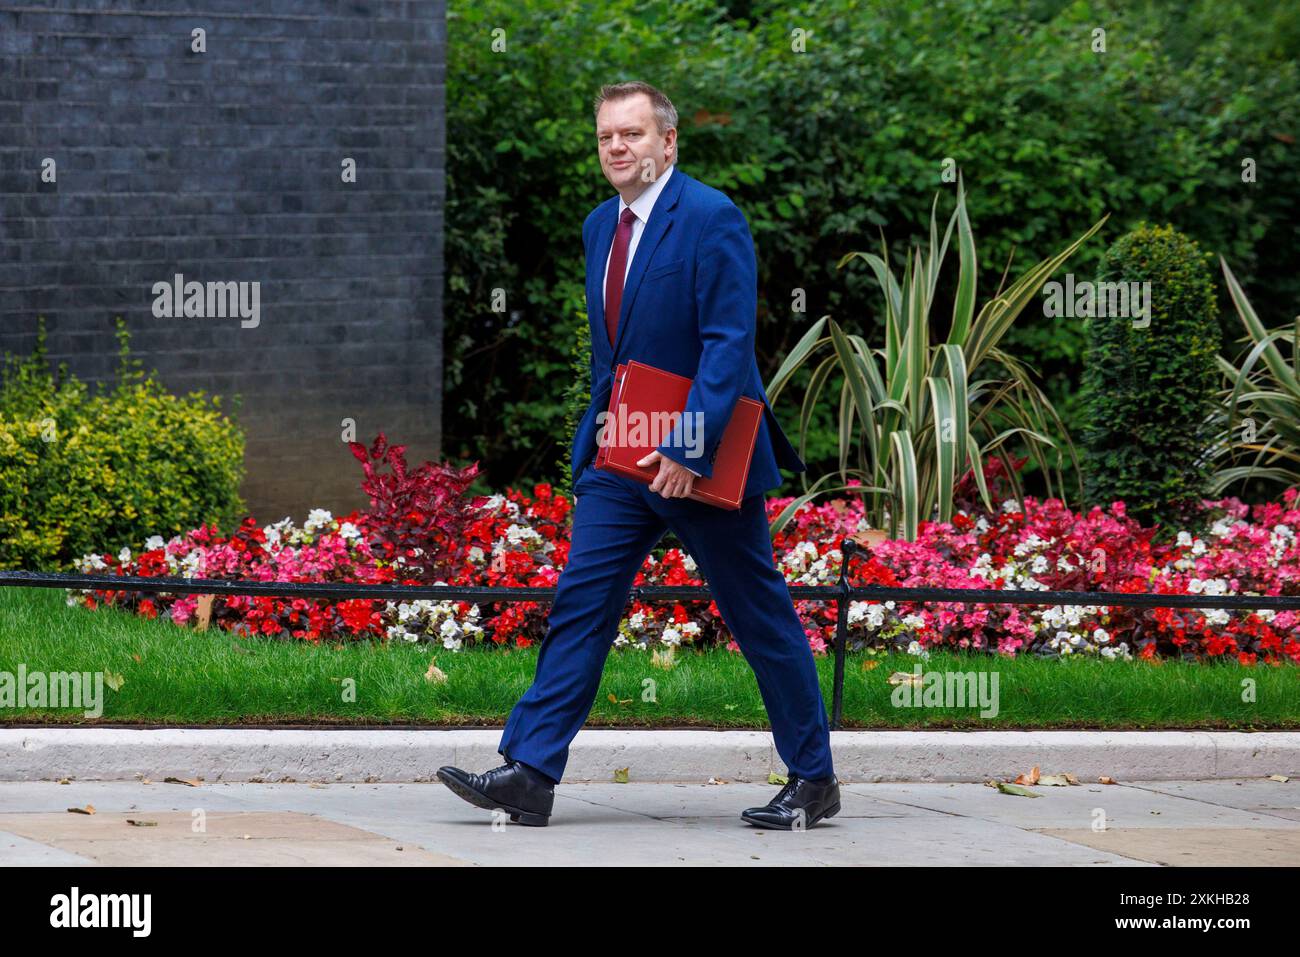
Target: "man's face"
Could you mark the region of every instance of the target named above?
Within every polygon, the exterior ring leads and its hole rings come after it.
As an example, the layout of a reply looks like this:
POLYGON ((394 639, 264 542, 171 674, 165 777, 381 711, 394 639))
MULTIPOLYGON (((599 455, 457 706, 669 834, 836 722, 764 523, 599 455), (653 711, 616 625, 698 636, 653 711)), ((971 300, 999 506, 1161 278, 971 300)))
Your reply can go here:
POLYGON ((634 95, 604 102, 601 106, 596 120, 598 148, 602 169, 611 185, 621 193, 628 191, 635 194, 657 179, 667 166, 675 153, 676 130, 671 128, 661 135, 658 131, 649 97, 642 92, 634 95))

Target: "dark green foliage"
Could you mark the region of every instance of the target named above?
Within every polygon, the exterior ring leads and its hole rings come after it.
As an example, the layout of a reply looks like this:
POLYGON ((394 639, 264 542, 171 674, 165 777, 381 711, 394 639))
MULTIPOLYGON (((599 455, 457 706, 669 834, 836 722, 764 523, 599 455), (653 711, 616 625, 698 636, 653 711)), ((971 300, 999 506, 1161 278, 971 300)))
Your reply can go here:
MULTIPOLYGON (((569 463, 563 416, 572 337, 583 333, 583 217, 612 191, 597 165, 591 100, 601 83, 636 78, 661 86, 678 107, 681 168, 734 198, 753 229, 759 266, 758 360, 766 378, 814 320, 829 313, 865 337, 878 333, 880 298, 867 270, 835 270, 844 252, 876 248, 882 227, 897 252, 919 241, 936 189, 956 189, 942 174, 946 157, 964 172, 972 221, 981 239, 980 296, 991 296, 1014 250, 1013 274, 1070 243, 1081 226, 1110 211, 1112 237, 1142 221, 1170 221, 1249 275, 1258 309, 1277 314, 1300 297, 1300 277, 1280 259, 1292 251, 1300 183, 1295 176, 1300 90, 1282 15, 1256 1, 1073 4, 987 0, 714 4, 703 0, 615 0, 597 5, 519 0, 451 3, 448 24, 448 164, 445 453, 483 462, 493 488, 521 478, 555 479, 569 463), (1258 163, 1259 184, 1241 182, 1243 156, 1258 163), (1092 30, 1105 26, 1106 52, 1092 51, 1092 30), (506 312, 492 311, 492 289, 505 290, 506 312), (791 311, 796 288, 807 294, 806 312, 791 311)), ((1080 379, 1084 344, 1081 323, 1023 323, 1009 335, 1005 347, 1039 372, 1054 403, 1068 412, 1080 379)), ((811 466, 833 466, 832 413, 824 440, 810 441, 811 466)), ((1074 272, 1090 276, 1099 265, 1100 246, 1080 251, 1074 272)), ((795 428, 792 398, 776 409, 788 432, 795 428)), ((952 286, 945 276, 938 293, 947 302, 952 286)))
POLYGON ((1088 343, 1085 360, 1082 460, 1086 504, 1104 506, 1122 499, 1134 517, 1167 525, 1185 520, 1189 509, 1207 492, 1208 466, 1204 454, 1209 443, 1206 418, 1213 413, 1218 376, 1215 357, 1219 346, 1219 324, 1209 253, 1202 253, 1196 243, 1169 226, 1155 227, 1143 224, 1107 249, 1100 276, 1102 282, 1150 282, 1150 320, 1102 315, 1086 321, 1088 343))

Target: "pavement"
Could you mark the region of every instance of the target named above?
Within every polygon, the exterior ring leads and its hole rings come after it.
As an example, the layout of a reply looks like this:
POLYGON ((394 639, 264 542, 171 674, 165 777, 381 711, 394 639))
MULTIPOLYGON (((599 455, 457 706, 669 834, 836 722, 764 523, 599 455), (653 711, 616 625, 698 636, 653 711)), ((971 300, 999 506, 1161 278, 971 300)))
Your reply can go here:
POLYGON ((717 783, 561 783, 549 827, 510 825, 508 819, 465 803, 439 783, 166 783, 143 781, 0 782, 0 866, 95 865, 236 866, 281 865, 455 866, 496 865, 971 865, 1024 866, 1294 865, 1300 858, 1300 782, 1269 779, 1129 782, 1033 788, 1036 798, 1007 795, 978 783, 841 783, 842 812, 805 831, 786 832, 757 829, 738 819, 740 810, 769 800, 777 786, 715 779, 717 783))
POLYGON ((433 776, 444 763, 479 772, 499 764, 500 729, 329 729, 0 727, 0 865, 330 866, 619 865, 1291 865, 1300 860, 1300 732, 970 732, 844 731, 831 733, 843 808, 837 816, 800 833, 763 830, 740 820, 742 809, 766 803, 777 791, 768 774, 786 772, 767 731, 585 729, 575 738, 549 827, 526 827, 460 800, 433 776), (1034 798, 1001 793, 984 782, 1010 780, 1036 766, 1045 774, 1072 774, 1078 785, 1033 787, 1034 798))

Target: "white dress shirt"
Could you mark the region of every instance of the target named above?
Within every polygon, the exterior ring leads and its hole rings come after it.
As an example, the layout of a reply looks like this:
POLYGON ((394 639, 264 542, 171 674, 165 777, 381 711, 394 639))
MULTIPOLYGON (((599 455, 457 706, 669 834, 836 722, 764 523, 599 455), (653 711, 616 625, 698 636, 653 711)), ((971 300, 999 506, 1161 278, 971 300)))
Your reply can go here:
MULTIPOLYGON (((672 174, 675 164, 669 164, 665 169, 663 174, 645 188, 642 192, 630 205, 635 215, 632 225, 632 232, 626 260, 624 278, 625 282, 642 234, 651 212, 659 195, 672 174)), ((603 303, 613 242, 607 257, 601 285, 603 303)), ((616 223, 620 222, 624 211, 629 205, 620 198, 619 208, 616 223)))
MULTIPOLYGON (((659 195, 672 174, 675 164, 669 164, 660 176, 629 204, 620 198, 617 222, 621 221, 624 210, 630 207, 633 211, 635 217, 632 223, 632 231, 625 266, 624 283, 628 274, 642 234, 651 212, 659 195)), ((602 282, 602 302, 604 299, 613 242, 607 257, 602 282)), ((683 465, 697 477, 700 473, 683 465)))

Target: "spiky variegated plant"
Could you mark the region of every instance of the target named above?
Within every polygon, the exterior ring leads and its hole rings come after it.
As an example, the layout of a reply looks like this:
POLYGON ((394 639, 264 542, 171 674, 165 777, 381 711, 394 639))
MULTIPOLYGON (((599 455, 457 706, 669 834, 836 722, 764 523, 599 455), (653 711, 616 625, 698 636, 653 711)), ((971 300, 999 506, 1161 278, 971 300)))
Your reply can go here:
POLYGON ((1229 385, 1224 394, 1224 407, 1219 418, 1220 431, 1213 453, 1215 458, 1232 462, 1214 473, 1210 489, 1219 494, 1235 482, 1259 479, 1279 482, 1290 488, 1300 484, 1300 317, 1292 325, 1266 329, 1225 261, 1219 257, 1229 292, 1252 345, 1239 368, 1220 355, 1218 364, 1229 385), (1288 343, 1292 354, 1289 362, 1277 345, 1288 343), (1249 464, 1240 464, 1245 457, 1250 459, 1249 464))
MULTIPOLYGON (((832 375, 843 374, 839 418, 839 468, 809 484, 805 474, 802 491, 774 521, 772 531, 780 530, 801 505, 819 495, 850 490, 847 480, 857 478, 873 524, 913 541, 921 518, 951 519, 956 483, 969 467, 985 504, 992 507, 981 464, 987 454, 1002 458, 1018 495, 1015 468, 1010 468, 1008 442, 1018 440, 1042 469, 1053 495, 1063 487, 1061 452, 1047 435, 1050 428, 1067 435, 1055 409, 1020 362, 998 347, 1002 337, 1052 273, 1106 222, 1106 216, 1061 253, 1038 264, 975 313, 977 256, 960 177, 955 208, 940 245, 932 206, 928 253, 913 249, 899 282, 891 271, 887 245, 880 255, 852 251, 839 260, 839 268, 859 257, 869 264, 884 295, 884 348, 871 349, 860 335, 849 333, 827 315, 816 321, 789 354, 766 392, 773 403, 799 367, 816 362, 801 410, 799 452, 804 456, 812 413, 832 375), (955 227, 961 265, 947 341, 932 343, 932 311, 939 272, 955 227), (856 439, 857 467, 850 465, 856 439)), ((1072 461, 1075 453, 1067 437, 1065 443, 1072 461)))

